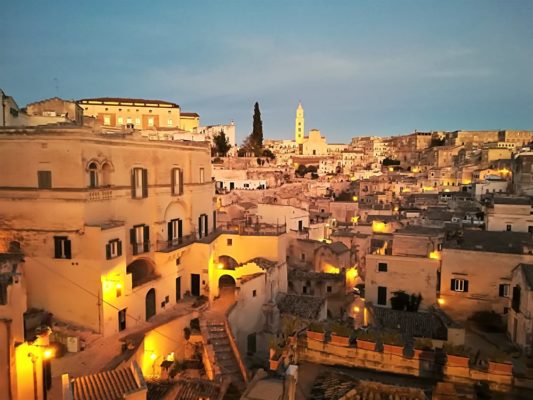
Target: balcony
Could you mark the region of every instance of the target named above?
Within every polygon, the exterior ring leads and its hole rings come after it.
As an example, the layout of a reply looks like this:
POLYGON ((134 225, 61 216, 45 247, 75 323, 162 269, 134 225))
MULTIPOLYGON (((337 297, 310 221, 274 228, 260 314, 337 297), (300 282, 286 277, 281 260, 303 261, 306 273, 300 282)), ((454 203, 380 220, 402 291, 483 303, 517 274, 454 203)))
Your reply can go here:
POLYGON ((137 255, 151 251, 150 250, 150 242, 146 242, 142 243, 133 243, 132 246, 133 255, 137 255))
POLYGON ((90 189, 88 192, 87 200, 90 201, 100 201, 111 200, 112 198, 112 190, 108 188, 93 188, 95 189, 90 189))
POLYGON ((229 234, 247 235, 254 236, 278 236, 286 232, 286 224, 277 224, 255 223, 250 224, 244 223, 229 223, 219 227, 217 229, 220 233, 229 234))
POLYGON ((171 252, 191 244, 196 241, 196 236, 194 233, 187 235, 174 239, 170 241, 157 241, 157 246, 156 251, 166 253, 171 252))

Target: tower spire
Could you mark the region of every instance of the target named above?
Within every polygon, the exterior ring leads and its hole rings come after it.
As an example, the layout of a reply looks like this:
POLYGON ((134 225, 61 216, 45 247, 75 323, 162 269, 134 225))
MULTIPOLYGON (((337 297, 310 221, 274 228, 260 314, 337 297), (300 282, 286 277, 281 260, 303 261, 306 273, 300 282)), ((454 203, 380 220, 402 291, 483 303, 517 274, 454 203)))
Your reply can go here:
POLYGON ((301 103, 300 99, 298 105, 296 112, 295 125, 295 140, 297 144, 302 144, 303 142, 305 129, 304 131, 304 110, 301 103))

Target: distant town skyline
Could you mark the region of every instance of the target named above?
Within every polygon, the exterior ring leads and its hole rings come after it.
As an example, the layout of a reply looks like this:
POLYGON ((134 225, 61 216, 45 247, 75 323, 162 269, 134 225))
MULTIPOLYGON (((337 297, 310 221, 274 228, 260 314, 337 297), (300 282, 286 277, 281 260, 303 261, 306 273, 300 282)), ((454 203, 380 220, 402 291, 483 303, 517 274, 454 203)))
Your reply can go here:
POLYGON ((144 3, 122 2, 73 3, 58 1, 52 5, 38 2, 10 3, 4 5, 0 23, 0 34, 3 40, 0 62, 0 87, 21 105, 55 96, 67 99, 94 97, 139 97, 177 102, 184 111, 200 113, 202 126, 236 121, 239 144, 252 129, 253 102, 259 101, 266 139, 293 139, 296 108, 300 99, 305 110, 306 130, 317 128, 332 142, 348 142, 353 136, 368 135, 386 136, 426 130, 487 129, 531 129, 533 125, 533 1, 485 1, 396 1, 282 2, 216 1, 144 3))

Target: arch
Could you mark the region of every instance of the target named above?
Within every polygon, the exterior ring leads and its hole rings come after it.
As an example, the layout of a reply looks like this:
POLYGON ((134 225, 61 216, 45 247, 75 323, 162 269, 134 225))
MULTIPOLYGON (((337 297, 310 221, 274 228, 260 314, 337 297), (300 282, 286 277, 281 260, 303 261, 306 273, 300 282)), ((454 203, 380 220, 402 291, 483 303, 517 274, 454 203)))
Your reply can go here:
POLYGON ((237 261, 233 258, 231 256, 223 255, 219 256, 218 260, 221 265, 222 263, 224 267, 223 269, 231 270, 235 270, 235 268, 239 265, 237 261))
POLYGON ((157 277, 155 269, 155 265, 152 260, 145 258, 139 258, 130 263, 127 267, 127 274, 132 274, 132 288, 139 286, 157 277))
POLYGON ((92 161, 88 164, 87 169, 88 173, 89 187, 91 188, 95 188, 99 186, 98 177, 98 171, 99 167, 97 162, 93 161, 92 161))
POLYGON ((236 286, 236 282, 234 278, 231 276, 226 274, 221 276, 220 276, 218 284, 219 285, 219 289, 224 288, 235 288, 236 286))
POLYGON ((110 186, 111 184, 111 174, 114 170, 114 169, 113 165, 107 160, 102 163, 101 171, 102 169, 102 182, 103 186, 110 186))
POLYGON ((156 295, 155 290, 156 289, 152 288, 147 292, 145 299, 145 319, 148 320, 156 314, 156 295))

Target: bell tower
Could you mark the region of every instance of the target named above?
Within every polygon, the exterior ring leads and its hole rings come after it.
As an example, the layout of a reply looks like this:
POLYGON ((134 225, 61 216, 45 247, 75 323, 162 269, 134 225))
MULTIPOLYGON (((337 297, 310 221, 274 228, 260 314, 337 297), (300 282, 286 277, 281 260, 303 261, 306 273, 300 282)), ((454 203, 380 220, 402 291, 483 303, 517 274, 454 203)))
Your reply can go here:
POLYGON ((303 143, 304 135, 304 110, 301 104, 301 102, 299 102, 298 107, 296 111, 295 126, 295 140, 297 144, 301 144, 303 143))

